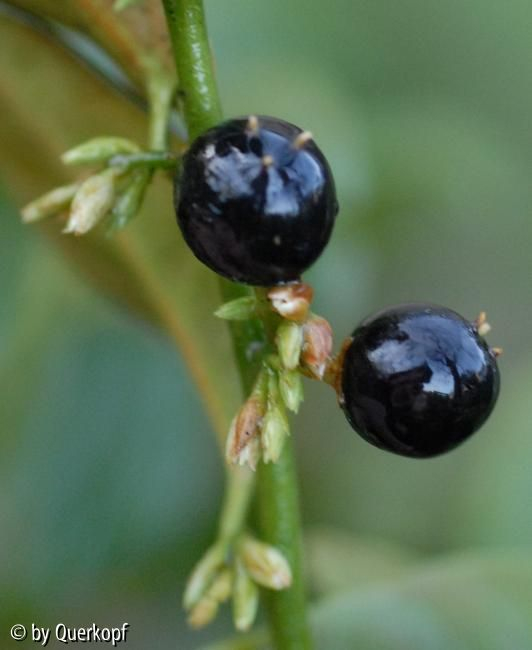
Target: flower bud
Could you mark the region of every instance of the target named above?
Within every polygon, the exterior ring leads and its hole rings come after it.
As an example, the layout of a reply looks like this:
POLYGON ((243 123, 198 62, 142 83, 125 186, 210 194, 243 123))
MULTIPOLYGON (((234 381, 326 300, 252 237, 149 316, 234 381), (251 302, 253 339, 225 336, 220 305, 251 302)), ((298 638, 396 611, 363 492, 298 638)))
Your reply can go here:
POLYGON ((67 165, 87 164, 104 162, 116 155, 121 154, 139 153, 140 149, 135 143, 127 139, 118 137, 96 137, 71 149, 64 153, 61 157, 62 162, 67 165))
POLYGON ((264 587, 276 590, 281 590, 290 587, 292 580, 292 576, 290 567, 286 559, 278 549, 268 544, 261 542, 250 537, 245 537, 242 542, 239 548, 239 556, 245 568, 255 582, 264 587))
POLYGON ((256 617, 259 601, 259 593, 257 585, 251 578, 245 569, 241 561, 237 558, 235 564, 235 576, 233 594, 233 619, 236 630, 244 632, 250 629, 256 617))
POLYGON ((191 610, 188 617, 188 624, 195 629, 198 629, 206 626, 215 618, 220 604, 215 600, 208 597, 203 597, 191 610))
POLYGON ((189 610, 196 605, 207 592, 223 566, 225 559, 225 552, 224 547, 220 544, 215 544, 206 553, 195 567, 186 585, 183 602, 185 609, 189 610))
POLYGON ((277 462, 283 449, 285 438, 290 432, 289 424, 280 393, 277 373, 271 373, 268 382, 268 392, 267 409, 262 423, 261 440, 264 462, 277 462))
POLYGON ((289 433, 289 428, 286 416, 279 407, 270 407, 267 411, 264 419, 261 438, 262 448, 263 452, 262 456, 265 463, 272 462, 277 462, 281 454, 284 444, 285 438, 289 433))
POLYGON ((227 568, 220 571, 208 591, 206 595, 219 603, 225 602, 231 595, 233 587, 233 572, 227 568))
POLYGON ((303 343, 303 331, 301 326, 292 321, 283 321, 278 327, 276 335, 276 342, 282 366, 287 369, 292 370, 296 368, 299 364, 299 360, 303 343))
POLYGON ((94 175, 83 182, 76 193, 72 202, 70 215, 66 226, 63 232, 81 235, 86 233, 94 227, 112 208, 115 197, 115 173, 110 173, 108 169, 100 174, 94 175))
POLYGON ((311 287, 303 283, 295 283, 288 285, 276 287, 268 291, 268 297, 274 310, 284 318, 290 320, 300 322, 304 321, 307 316, 310 304, 313 297, 313 291, 311 287))
POLYGON ((50 217, 68 208, 81 184, 77 183, 72 185, 62 186, 54 189, 26 205, 21 211, 22 221, 25 223, 33 223, 45 218, 50 217))
POLYGON ((260 438, 257 436, 250 441, 239 454, 237 460, 235 461, 238 465, 243 466, 247 465, 252 471, 255 471, 261 457, 261 449, 260 438))
POLYGON ((255 315, 256 305, 256 298, 253 296, 245 296, 225 303, 218 308, 214 313, 218 318, 229 320, 247 320, 251 318, 255 315))
POLYGON ((312 374, 315 378, 321 380, 323 377, 329 360, 332 353, 333 342, 331 325, 324 318, 314 315, 303 324, 303 337, 304 341, 301 356, 301 362, 312 374))
POLYGON ((145 193, 151 178, 151 171, 145 168, 140 168, 132 171, 129 182, 125 189, 119 196, 112 209, 113 221, 113 229, 120 229, 124 227, 134 218, 141 208, 145 193))
POLYGON ((300 374, 297 370, 284 370, 279 373, 279 390, 284 403, 288 409, 297 414, 300 405, 303 400, 303 386, 300 374))
POLYGON ((253 394, 243 405, 236 416, 233 420, 227 437, 226 446, 226 458, 229 463, 236 463, 242 465, 247 464, 254 470, 259 459, 260 453, 260 446, 258 438, 259 429, 264 413, 264 401, 257 395, 253 394))

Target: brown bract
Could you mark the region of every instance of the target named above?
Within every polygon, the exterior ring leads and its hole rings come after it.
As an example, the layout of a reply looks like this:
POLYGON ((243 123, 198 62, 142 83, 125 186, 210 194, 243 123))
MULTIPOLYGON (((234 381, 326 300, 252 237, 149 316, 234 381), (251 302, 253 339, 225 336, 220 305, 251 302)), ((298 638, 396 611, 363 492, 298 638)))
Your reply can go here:
POLYGON ((321 380, 324 376, 326 368, 332 354, 333 338, 332 329, 327 320, 319 316, 312 315, 303 325, 303 337, 304 341, 301 356, 301 362, 311 373, 314 378, 321 380))
POLYGON ((264 414, 264 405, 258 396, 251 396, 244 404, 239 411, 233 421, 228 435, 226 449, 226 457, 229 463, 245 464, 247 462, 253 469, 256 464, 255 453, 250 453, 250 446, 255 446, 264 414))
POLYGON ((306 284, 297 282, 292 284, 275 287, 268 291, 268 297, 271 303, 273 310, 286 319, 301 322, 305 320, 308 314, 309 308, 313 298, 313 288, 306 284))

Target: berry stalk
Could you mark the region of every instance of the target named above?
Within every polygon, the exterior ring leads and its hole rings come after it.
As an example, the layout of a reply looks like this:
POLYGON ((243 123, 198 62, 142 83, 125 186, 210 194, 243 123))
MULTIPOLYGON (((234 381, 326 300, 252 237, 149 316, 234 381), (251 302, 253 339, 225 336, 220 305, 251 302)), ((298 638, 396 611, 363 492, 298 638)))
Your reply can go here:
MULTIPOLYGON (((277 464, 261 465, 259 473, 259 496, 261 533, 265 541, 283 550, 291 565, 293 580, 291 588, 271 595, 268 601, 273 639, 278 650, 307 650, 312 646, 306 620, 306 600, 302 576, 301 543, 297 482, 291 445, 286 444, 277 464)), ((184 116, 192 139, 221 121, 222 113, 213 71, 202 0, 162 0, 166 14, 179 80, 179 88, 183 101, 184 116)), ((231 321, 230 328, 237 364, 245 396, 251 391, 263 358, 269 351, 271 343, 268 339, 264 325, 260 320, 254 319, 247 321, 231 321), (258 354, 249 354, 254 350, 263 350, 258 354)), ((226 302, 249 295, 249 289, 220 278, 221 297, 226 302)), ((227 517, 232 508, 231 500, 225 501, 223 517, 227 517)), ((252 490, 252 481, 242 489, 252 490)))

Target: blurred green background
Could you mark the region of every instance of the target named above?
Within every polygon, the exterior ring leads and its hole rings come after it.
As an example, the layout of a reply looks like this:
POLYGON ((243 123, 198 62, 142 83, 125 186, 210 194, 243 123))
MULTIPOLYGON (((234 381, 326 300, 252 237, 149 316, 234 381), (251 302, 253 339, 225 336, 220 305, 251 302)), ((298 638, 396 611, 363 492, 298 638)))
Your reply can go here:
MULTIPOLYGON (((370 312, 400 301, 423 300, 444 304, 471 318, 486 309, 493 329, 489 341, 504 348, 499 406, 483 429, 464 446, 445 457, 423 461, 394 457, 368 446, 348 427, 329 388, 307 382, 305 407, 294 423, 305 529, 308 534, 309 581, 317 606, 314 622, 322 650, 526 650, 532 648, 532 349, 530 345, 532 260, 532 5, 522 0, 494 1, 378 0, 206 1, 209 23, 225 114, 274 114, 311 129, 335 171, 341 211, 331 244, 306 277, 316 290, 315 311, 331 320, 338 344, 370 312)), ((40 184, 38 148, 25 154, 32 169, 32 193, 11 181, 23 165, 7 144, 1 144, 0 261, 0 586, 0 647, 11 647, 7 632, 13 623, 131 624, 127 648, 195 648, 229 632, 228 615, 200 634, 187 631, 180 603, 185 576, 213 536, 223 483, 223 469, 209 419, 185 363, 164 335, 111 301, 81 277, 48 236, 19 223, 16 206, 50 185, 40 184)), ((27 112, 27 124, 44 120, 39 106, 20 103, 0 77, 0 106, 27 112)), ((158 214, 142 214, 138 228, 174 228, 169 185, 160 186, 168 206, 158 214)), ((43 88, 43 104, 63 107, 60 120, 75 121, 64 88, 43 88)), ((97 97, 83 126, 86 138, 100 134, 105 120, 97 97)), ((182 259, 166 251, 176 287, 195 279, 179 273, 182 259)), ((10 47, 23 31, 2 18, 2 29, 14 34, 10 47)), ((12 51, 0 44, 3 67, 15 61, 12 51)), ((30 144, 33 132, 16 133, 5 118, 3 127, 30 144)), ((134 136, 143 116, 122 128, 134 136)), ((216 305, 212 291, 204 306, 209 314, 216 305)), ((185 264, 207 278, 190 255, 185 264)), ((212 319, 212 333, 224 327, 212 319)), ((26 65, 40 54, 31 50, 26 65)), ((77 143, 65 140, 58 151, 77 143)))

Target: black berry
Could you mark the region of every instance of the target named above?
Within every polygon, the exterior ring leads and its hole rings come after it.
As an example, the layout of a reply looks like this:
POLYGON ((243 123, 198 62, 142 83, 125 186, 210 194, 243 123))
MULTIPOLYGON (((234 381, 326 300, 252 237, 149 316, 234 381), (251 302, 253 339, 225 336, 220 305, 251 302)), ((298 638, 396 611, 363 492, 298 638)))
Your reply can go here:
POLYGON ((324 156, 308 134, 292 124, 272 117, 251 117, 229 120, 209 130, 194 141, 184 157, 181 172, 176 178, 175 200, 178 222, 187 243, 198 258, 217 273, 233 280, 252 285, 270 286, 295 281, 319 256, 328 242, 338 208, 332 175, 324 156))
POLYGON ((449 309, 427 304, 411 304, 390 308, 367 319, 356 329, 346 346, 341 375, 340 401, 350 424, 365 439, 376 446, 401 455, 415 457, 430 457, 446 452, 464 441, 484 423, 494 407, 499 391, 499 375, 495 355, 478 333, 475 325, 449 309))

